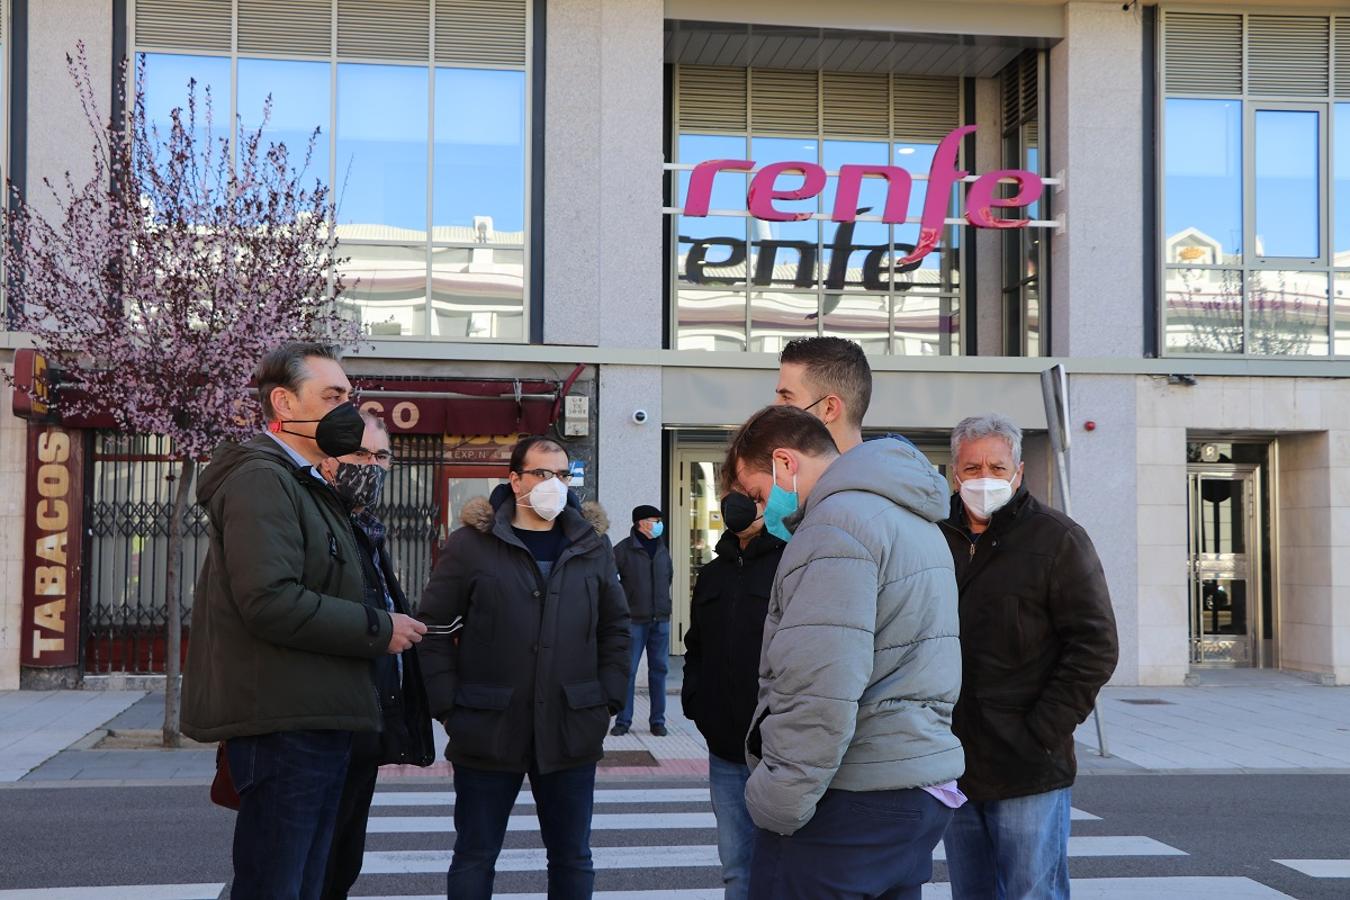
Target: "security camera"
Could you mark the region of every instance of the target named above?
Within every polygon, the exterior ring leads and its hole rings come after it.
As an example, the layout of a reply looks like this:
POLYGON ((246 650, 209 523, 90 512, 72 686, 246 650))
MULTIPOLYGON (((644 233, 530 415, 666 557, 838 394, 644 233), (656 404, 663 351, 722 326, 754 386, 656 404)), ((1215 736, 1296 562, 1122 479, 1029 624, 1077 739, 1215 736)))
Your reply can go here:
POLYGON ((642 409, 637 409, 632 414, 632 421, 636 424, 640 425, 645 424, 648 419, 648 413, 642 409))

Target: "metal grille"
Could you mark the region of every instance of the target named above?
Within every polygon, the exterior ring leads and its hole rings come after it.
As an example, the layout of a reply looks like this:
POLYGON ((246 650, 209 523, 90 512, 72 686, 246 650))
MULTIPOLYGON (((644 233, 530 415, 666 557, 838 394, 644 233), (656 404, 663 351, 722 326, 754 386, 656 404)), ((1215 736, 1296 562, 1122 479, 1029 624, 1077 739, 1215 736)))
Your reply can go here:
POLYGON ((232 5, 230 0, 136 0, 134 12, 135 20, 135 44, 140 49, 185 50, 229 52, 231 48, 232 5))
POLYGON ((436 62, 469 65, 522 67, 526 65, 528 14, 526 0, 437 0, 435 7, 436 62))
POLYGON ((285 4, 279 4, 271 0, 238 0, 237 15, 237 39, 240 52, 261 52, 292 56, 329 57, 332 49, 332 0, 290 0, 285 4))
POLYGON ((885 74, 857 74, 826 72, 822 74, 822 129, 826 134, 850 137, 887 139, 890 132, 890 79, 885 74))
POLYGON ((756 134, 765 133, 799 135, 814 135, 818 133, 819 106, 819 75, 812 71, 753 69, 750 76, 750 101, 751 127, 756 134))
POLYGON ((1248 62, 1248 93, 1269 95, 1323 97, 1327 95, 1330 76, 1330 20, 1324 17, 1274 16, 1253 15, 1249 18, 1247 40, 1248 62))
POLYGON ((952 77, 898 75, 892 75, 893 131, 895 140, 925 143, 937 143, 960 124, 960 79, 952 77))
POLYGON ((678 67, 678 82, 681 129, 686 130, 701 130, 743 132, 747 126, 748 104, 747 69, 739 68, 682 65, 678 67))
POLYGON ((1166 89, 1168 93, 1221 94, 1241 94, 1243 85, 1243 22, 1241 14, 1180 13, 1165 11, 1164 25, 1166 89))
MULTIPOLYGON (((165 438, 98 432, 95 436, 92 483, 87 495, 86 524, 89 542, 84 615, 84 668, 87 673, 158 673, 164 671, 166 580, 170 526, 176 482, 178 464, 170 459, 171 443, 165 438)), ((188 508, 184 530, 183 561, 179 573, 185 633, 190 616, 193 584, 209 545, 205 512, 194 503, 188 508)))
POLYGON ((436 435, 419 436, 395 436, 392 443, 395 461, 379 504, 371 511, 386 525, 388 546, 396 566, 396 574, 412 610, 416 609, 434 562, 434 553, 440 537, 440 512, 438 482, 441 476, 442 438, 436 435))
POLYGON ((430 6, 423 0, 338 0, 337 41, 338 55, 346 57, 400 59, 427 61, 430 53, 430 6))

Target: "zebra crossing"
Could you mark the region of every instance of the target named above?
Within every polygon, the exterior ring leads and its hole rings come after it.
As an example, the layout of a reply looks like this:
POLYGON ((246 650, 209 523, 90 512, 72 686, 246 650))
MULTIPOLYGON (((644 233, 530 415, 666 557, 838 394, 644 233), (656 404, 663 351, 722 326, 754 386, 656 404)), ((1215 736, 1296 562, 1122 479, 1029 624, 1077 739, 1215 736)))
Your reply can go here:
MULTIPOLYGON (((722 896, 714 819, 707 787, 682 786, 598 786, 591 843, 597 872, 595 896, 601 900, 711 900, 722 896)), ((1068 849, 1076 873, 1090 875, 1073 879, 1073 896, 1090 900, 1288 900, 1291 896, 1248 877, 1214 874, 1186 864, 1188 853, 1146 835, 1112 833, 1111 823, 1085 810, 1073 809, 1074 833, 1068 849)), ((445 875, 452 854, 454 794, 440 785, 382 782, 373 802, 363 872, 352 893, 353 898, 419 900, 444 897, 445 875)), ((546 858, 534 813, 534 799, 526 788, 517 801, 498 866, 497 896, 511 900, 546 899, 546 858)), ((0 900, 208 900, 221 896, 227 884, 206 883, 0 890, 0 900)), ((1315 878, 1346 877, 1347 867, 1336 860, 1276 860, 1315 878)), ((934 853, 936 882, 924 887, 924 900, 950 899, 941 844, 934 853)))

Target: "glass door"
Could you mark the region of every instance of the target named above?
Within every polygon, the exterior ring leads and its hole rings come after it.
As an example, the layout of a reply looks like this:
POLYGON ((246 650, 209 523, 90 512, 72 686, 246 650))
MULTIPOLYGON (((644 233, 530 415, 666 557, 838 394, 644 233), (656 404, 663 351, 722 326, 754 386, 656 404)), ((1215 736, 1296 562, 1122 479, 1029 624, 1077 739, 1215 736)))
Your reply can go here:
POLYGON ((1259 650, 1262 630, 1259 471, 1234 466, 1207 468, 1192 466, 1188 472, 1190 568, 1190 662, 1194 665, 1253 666, 1261 665, 1259 650))
POLYGON ((683 656, 684 650, 683 638, 690 624, 690 598, 698 570, 715 557, 715 549, 723 531, 720 510, 721 495, 719 486, 721 466, 725 451, 721 444, 702 447, 687 445, 676 450, 672 475, 675 481, 672 493, 676 500, 676 509, 672 518, 671 551, 675 569, 672 599, 671 653, 683 656))

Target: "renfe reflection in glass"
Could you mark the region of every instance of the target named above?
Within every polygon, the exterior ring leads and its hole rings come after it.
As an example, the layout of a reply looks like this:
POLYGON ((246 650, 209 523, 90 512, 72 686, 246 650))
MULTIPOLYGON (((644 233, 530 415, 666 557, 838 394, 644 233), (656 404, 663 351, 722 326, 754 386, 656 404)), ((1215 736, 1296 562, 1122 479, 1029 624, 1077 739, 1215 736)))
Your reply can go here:
POLYGON ((1319 112, 1311 110, 1281 110, 1257 109, 1254 114, 1255 256, 1261 257, 1301 258, 1311 260, 1321 257, 1320 220, 1320 163, 1319 112))
POLYGON ((1233 100, 1170 99, 1166 100, 1164 218, 1167 262, 1185 264, 1232 264, 1241 262, 1243 237, 1242 198, 1241 102, 1233 100))

